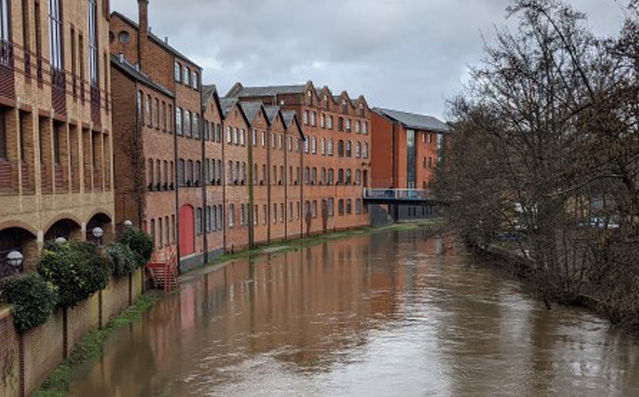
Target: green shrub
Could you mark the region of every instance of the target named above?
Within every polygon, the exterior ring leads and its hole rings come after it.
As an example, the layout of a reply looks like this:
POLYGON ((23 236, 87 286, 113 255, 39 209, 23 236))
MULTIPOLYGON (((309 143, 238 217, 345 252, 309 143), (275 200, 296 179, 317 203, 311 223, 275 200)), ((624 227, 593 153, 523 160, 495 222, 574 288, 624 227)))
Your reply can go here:
POLYGON ((37 273, 31 273, 6 278, 2 284, 2 293, 5 299, 13 305, 12 311, 14 321, 16 328, 19 332, 24 332, 36 327, 46 322, 49 318, 56 306, 58 299, 56 288, 53 284, 49 283, 37 273))
POLYGON ((98 252, 98 248, 94 244, 83 242, 70 242, 63 244, 53 244, 44 249, 38 264, 38 272, 48 281, 54 284, 58 289, 60 306, 66 308, 73 307, 79 302, 88 298, 97 291, 106 288, 111 273, 110 262, 98 252))
POLYGON ((116 277, 121 277, 133 273, 138 267, 138 259, 135 252, 127 245, 120 243, 112 243, 106 247, 107 258, 110 262, 113 273, 116 277))
POLYGON ((129 247, 136 255, 136 259, 138 267, 143 267, 149 262, 153 253, 154 249, 152 238, 146 233, 139 229, 133 228, 131 227, 124 231, 119 238, 119 242, 129 247))

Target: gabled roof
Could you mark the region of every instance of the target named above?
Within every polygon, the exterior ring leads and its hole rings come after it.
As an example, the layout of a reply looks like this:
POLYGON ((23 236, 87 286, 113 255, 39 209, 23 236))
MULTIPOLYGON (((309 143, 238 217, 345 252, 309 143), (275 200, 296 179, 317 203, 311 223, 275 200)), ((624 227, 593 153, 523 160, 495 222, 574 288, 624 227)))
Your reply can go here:
POLYGON ((153 80, 147 75, 138 70, 137 68, 118 56, 111 53, 111 64, 127 75, 131 78, 159 91, 168 96, 173 98, 174 94, 169 90, 153 80))
POLYGON ((380 108, 374 108, 374 111, 386 117, 402 124, 411 129, 426 130, 436 132, 449 132, 449 128, 447 124, 434 117, 430 116, 380 108))
POLYGON ((306 85, 291 85, 273 86, 251 87, 245 87, 238 83, 227 93, 227 97, 239 98, 246 97, 257 97, 272 96, 284 94, 303 94, 306 88, 306 85))
POLYGON ((221 98, 220 101, 220 107, 221 107, 224 118, 226 118, 226 117, 233 108, 239 101, 237 99, 233 98, 221 98))
MULTIPOLYGON (((149 38, 157 44, 166 50, 172 53, 176 56, 190 63, 199 67, 197 64, 164 41, 159 37, 150 32, 149 33, 149 38)), ((117 16, 123 20, 123 21, 132 26, 135 30, 139 30, 139 24, 130 19, 122 13, 115 11, 111 12, 111 16, 117 16)))
POLYGON ((276 118, 280 111, 280 108, 276 106, 265 106, 265 110, 269 121, 272 124, 276 118))
POLYGON ((224 118, 224 113, 221 107, 220 103, 220 99, 218 94, 216 85, 212 84, 213 85, 202 85, 202 100, 205 107, 208 103, 208 102, 212 100, 217 108, 221 118, 224 118))
POLYGON ((263 107, 262 103, 258 102, 240 102, 240 105, 244 113, 250 124, 252 124, 259 113, 263 111, 263 107))

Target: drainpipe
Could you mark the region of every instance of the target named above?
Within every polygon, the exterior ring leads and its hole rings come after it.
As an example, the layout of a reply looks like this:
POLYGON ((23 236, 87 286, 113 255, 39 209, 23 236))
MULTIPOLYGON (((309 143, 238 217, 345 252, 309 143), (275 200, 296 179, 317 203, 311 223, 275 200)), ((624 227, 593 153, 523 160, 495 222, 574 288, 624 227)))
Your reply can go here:
POLYGON ((248 231, 249 233, 249 249, 253 249, 255 245, 254 232, 254 223, 253 219, 254 215, 254 198, 253 163, 253 130, 249 124, 248 138, 248 142, 244 141, 248 144, 248 172, 249 202, 249 207, 247 211, 249 227, 248 231))
POLYGON ((202 189, 203 217, 201 218, 202 226, 201 224, 203 244, 203 264, 208 264, 208 235, 207 226, 210 222, 210 215, 207 211, 208 207, 207 192, 207 185, 208 181, 202 176, 206 175, 205 169, 206 163, 206 146, 205 133, 208 122, 205 117, 205 112, 206 108, 203 95, 203 88, 201 80, 202 70, 199 73, 200 80, 198 83, 201 102, 200 132, 201 148, 201 164, 202 164, 199 177, 202 182, 202 189))
MULTIPOLYGON (((178 151, 178 147, 177 122, 175 115, 172 116, 174 123, 173 127, 174 149, 174 168, 175 198, 175 203, 176 213, 175 217, 176 221, 175 228, 174 232, 176 237, 175 241, 176 245, 176 251, 178 263, 178 271, 180 270, 181 258, 180 233, 180 223, 179 200, 179 190, 180 192, 178 169, 179 171, 178 162, 179 158, 178 151)), ((175 112, 177 108, 177 102, 175 98, 174 99, 173 108, 175 112)))

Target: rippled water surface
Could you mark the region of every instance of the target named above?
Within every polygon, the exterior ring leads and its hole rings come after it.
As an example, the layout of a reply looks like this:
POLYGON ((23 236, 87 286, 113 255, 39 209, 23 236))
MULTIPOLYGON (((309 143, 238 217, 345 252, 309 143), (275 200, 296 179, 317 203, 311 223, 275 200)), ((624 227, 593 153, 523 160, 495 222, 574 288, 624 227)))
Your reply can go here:
POLYGON ((551 312, 525 294, 520 284, 488 267, 476 265, 472 258, 450 240, 427 239, 421 230, 390 232, 338 241, 295 252, 277 253, 250 261, 240 261, 184 284, 180 294, 169 297, 152 309, 143 321, 119 332, 105 347, 104 358, 81 371, 72 385, 72 396, 509 396, 639 396, 639 342, 625 333, 609 328, 607 322, 579 309, 555 307, 551 312))

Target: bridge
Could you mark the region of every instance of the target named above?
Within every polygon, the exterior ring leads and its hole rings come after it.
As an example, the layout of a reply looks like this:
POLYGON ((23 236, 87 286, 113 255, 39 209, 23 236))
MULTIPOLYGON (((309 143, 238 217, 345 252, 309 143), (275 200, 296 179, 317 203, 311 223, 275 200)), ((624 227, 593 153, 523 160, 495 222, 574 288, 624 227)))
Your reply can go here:
POLYGON ((369 188, 365 189, 363 198, 365 203, 375 204, 408 205, 420 206, 421 205, 447 205, 446 201, 437 199, 429 189, 372 189, 369 188))

